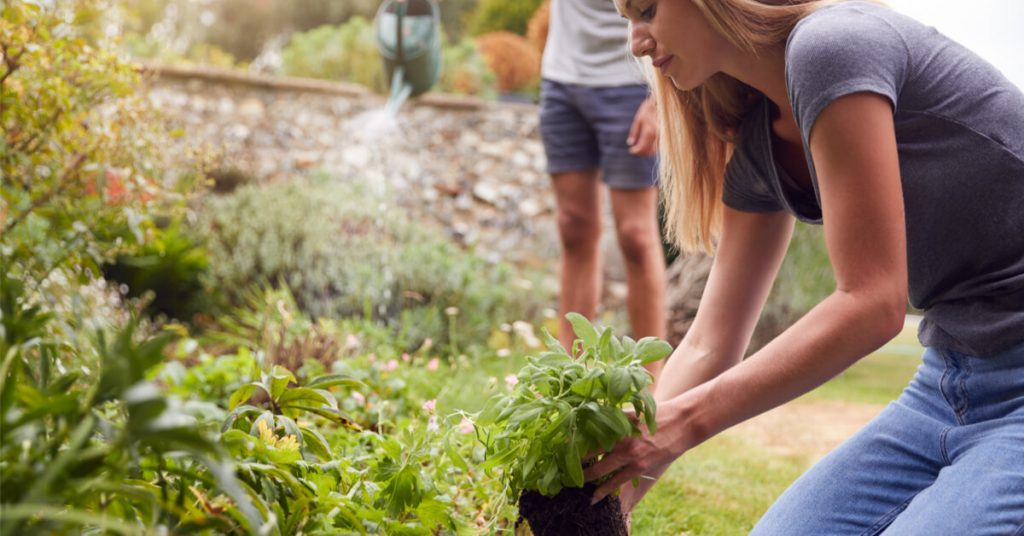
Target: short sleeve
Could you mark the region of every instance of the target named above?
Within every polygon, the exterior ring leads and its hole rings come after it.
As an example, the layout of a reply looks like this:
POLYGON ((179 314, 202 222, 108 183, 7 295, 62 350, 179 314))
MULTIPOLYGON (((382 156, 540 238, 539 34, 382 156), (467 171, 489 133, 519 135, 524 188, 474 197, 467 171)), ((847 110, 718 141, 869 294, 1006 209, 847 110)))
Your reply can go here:
POLYGON ((899 92, 906 74, 909 57, 908 47, 897 29, 881 16, 871 13, 869 9, 889 9, 882 6, 871 6, 852 3, 825 8, 808 16, 795 27, 789 38, 786 49, 786 80, 792 107, 805 141, 809 140, 810 131, 819 114, 833 101, 843 96, 860 92, 872 92, 886 97, 896 111, 899 92))

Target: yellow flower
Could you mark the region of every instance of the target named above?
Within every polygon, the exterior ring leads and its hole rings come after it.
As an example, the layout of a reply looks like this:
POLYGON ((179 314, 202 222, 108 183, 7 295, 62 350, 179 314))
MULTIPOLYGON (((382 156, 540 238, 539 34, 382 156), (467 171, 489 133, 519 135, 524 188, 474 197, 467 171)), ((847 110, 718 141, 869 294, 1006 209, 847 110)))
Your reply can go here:
POLYGON ((297 451, 299 447, 297 439, 294 435, 286 435, 280 438, 276 436, 272 430, 270 430, 265 420, 260 420, 257 425, 259 435, 264 444, 269 447, 281 450, 297 451))

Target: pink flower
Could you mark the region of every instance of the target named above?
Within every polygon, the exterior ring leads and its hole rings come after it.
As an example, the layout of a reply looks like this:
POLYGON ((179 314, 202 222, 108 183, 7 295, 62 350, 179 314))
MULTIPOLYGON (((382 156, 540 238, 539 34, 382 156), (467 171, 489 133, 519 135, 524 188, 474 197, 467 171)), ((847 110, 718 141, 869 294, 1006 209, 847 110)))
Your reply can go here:
POLYGON ((518 377, 514 374, 508 374, 504 379, 507 386, 513 387, 519 383, 518 377))
POLYGON ((468 434, 473 433, 475 427, 473 423, 470 419, 464 417, 458 426, 458 431, 463 434, 468 434))
POLYGON ((440 362, 439 358, 435 357, 429 360, 426 368, 431 371, 435 371, 439 369, 440 362))
POLYGON ((350 396, 360 404, 365 404, 366 400, 364 396, 360 393, 356 391, 353 391, 350 396))
POLYGON ((427 401, 422 404, 422 409, 428 412, 433 413, 436 408, 436 399, 432 399, 427 401))
POLYGON ((355 335, 349 334, 346 338, 346 349, 354 349, 360 347, 360 341, 355 335))
POLYGON ((371 364, 376 362, 377 357, 375 353, 370 353, 367 357, 368 360, 371 364))
POLYGON ((401 359, 406 362, 410 362, 411 361, 411 357, 410 354, 406 353, 404 353, 401 355, 401 359))
POLYGON ((384 367, 383 367, 385 371, 391 372, 397 369, 399 365, 398 361, 396 359, 392 359, 387 361, 384 367))

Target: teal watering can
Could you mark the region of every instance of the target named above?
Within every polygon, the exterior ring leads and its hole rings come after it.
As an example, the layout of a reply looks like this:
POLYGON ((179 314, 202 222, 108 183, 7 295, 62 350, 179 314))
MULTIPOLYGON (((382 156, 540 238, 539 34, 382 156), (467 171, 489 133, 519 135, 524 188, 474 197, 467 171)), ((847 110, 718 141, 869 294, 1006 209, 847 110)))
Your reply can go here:
POLYGON ((385 72, 390 82, 390 93, 388 107, 393 113, 407 98, 418 96, 429 90, 436 82, 440 73, 441 59, 440 12, 435 0, 385 0, 378 10, 375 21, 375 30, 378 49, 384 63, 385 72))

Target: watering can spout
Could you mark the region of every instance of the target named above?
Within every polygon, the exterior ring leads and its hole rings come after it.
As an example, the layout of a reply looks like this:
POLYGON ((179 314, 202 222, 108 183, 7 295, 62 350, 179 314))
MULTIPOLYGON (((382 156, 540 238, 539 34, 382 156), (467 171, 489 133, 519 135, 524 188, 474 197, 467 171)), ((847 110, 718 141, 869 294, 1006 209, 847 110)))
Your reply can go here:
POLYGON ((440 25, 440 12, 435 0, 385 0, 378 10, 375 20, 375 31, 378 49, 383 61, 385 73, 390 83, 389 109, 396 111, 405 99, 423 94, 435 84, 439 76, 441 60, 440 25))

